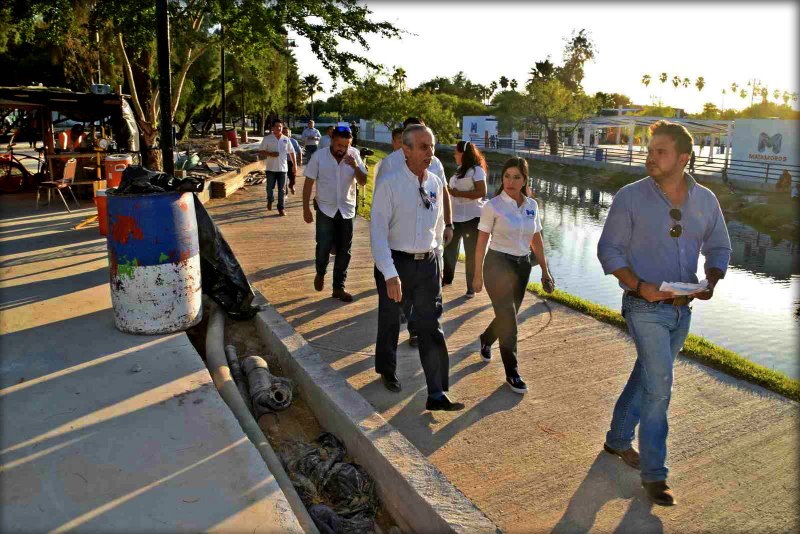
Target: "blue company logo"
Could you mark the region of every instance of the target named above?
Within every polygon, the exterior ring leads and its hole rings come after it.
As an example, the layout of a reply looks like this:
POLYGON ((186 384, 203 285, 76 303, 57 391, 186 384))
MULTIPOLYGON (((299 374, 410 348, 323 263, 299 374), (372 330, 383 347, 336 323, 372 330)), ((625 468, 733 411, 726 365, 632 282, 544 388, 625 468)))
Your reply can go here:
POLYGON ((535 216, 535 210, 531 210, 525 209, 526 214, 528 218, 534 218, 535 216))
POLYGON ((437 197, 436 193, 435 191, 431 191, 430 190, 429 195, 431 199, 431 200, 435 202, 437 197))
POLYGON ((770 148, 774 154, 778 154, 781 150, 782 138, 782 134, 778 133, 770 137, 767 133, 761 132, 759 136, 757 148, 758 152, 765 152, 767 148, 770 148))

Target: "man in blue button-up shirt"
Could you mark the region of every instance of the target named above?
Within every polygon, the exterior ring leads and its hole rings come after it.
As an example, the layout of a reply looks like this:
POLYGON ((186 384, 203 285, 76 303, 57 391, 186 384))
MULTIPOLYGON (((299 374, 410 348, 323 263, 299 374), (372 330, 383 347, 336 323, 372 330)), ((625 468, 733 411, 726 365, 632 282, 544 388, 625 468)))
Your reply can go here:
POLYGON ((731 245, 721 210, 715 195, 684 172, 692 150, 693 138, 682 125, 659 121, 652 126, 646 166, 650 176, 622 188, 615 197, 608 214, 598 246, 598 257, 606 274, 614 274, 624 291, 622 312, 637 349, 637 359, 627 383, 615 406, 604 448, 641 472, 642 483, 651 501, 660 505, 675 505, 673 492, 666 483, 668 471, 666 463, 669 406, 673 377, 673 363, 688 334, 691 316, 689 301, 693 298, 707 300, 712 297, 716 285, 726 272, 731 253, 731 245), (696 274, 700 252, 705 258, 704 268, 707 288, 688 297, 658 290, 662 282, 699 282, 696 274), (632 446, 636 424, 639 428, 639 453, 632 446))

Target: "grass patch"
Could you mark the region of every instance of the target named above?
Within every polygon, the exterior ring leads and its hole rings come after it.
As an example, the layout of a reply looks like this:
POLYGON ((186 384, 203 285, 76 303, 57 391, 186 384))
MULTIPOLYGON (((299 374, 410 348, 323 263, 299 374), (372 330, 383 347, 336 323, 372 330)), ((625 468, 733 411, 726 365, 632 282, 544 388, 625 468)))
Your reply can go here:
MULTIPOLYGON (((795 401, 800 401, 800 380, 790 378, 784 373, 770 369, 750 361, 735 352, 719 346, 700 336, 689 334, 682 350, 682 354, 705 365, 712 367, 732 376, 760 386, 795 401)), ((527 288, 539 297, 547 298, 588 315, 602 322, 613 325, 627 331, 625 320, 619 312, 580 298, 557 289, 551 294, 546 293, 539 283, 530 283, 527 288)))
POLYGON ((376 147, 372 144, 369 144, 370 148, 374 151, 373 155, 367 157, 368 172, 367 183, 364 189, 363 197, 359 199, 357 213, 366 220, 370 221, 370 214, 375 178, 375 172, 380 161, 388 155, 386 151, 376 147))

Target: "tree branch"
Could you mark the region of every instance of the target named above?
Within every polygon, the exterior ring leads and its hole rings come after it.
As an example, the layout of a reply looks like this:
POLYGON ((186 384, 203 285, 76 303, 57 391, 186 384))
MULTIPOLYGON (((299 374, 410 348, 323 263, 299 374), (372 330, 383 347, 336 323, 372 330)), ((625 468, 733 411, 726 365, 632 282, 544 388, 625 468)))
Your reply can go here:
POLYGON ((124 70, 129 82, 132 102, 135 110, 144 122, 146 118, 139 101, 134 80, 132 69, 129 59, 125 50, 122 33, 118 32, 117 37, 123 59, 124 70))

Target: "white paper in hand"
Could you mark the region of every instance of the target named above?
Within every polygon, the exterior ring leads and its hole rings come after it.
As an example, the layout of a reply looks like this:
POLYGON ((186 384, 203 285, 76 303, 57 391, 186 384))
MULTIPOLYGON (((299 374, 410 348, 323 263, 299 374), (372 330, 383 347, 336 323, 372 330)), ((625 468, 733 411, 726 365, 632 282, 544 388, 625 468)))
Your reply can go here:
POLYGON ((699 292, 706 289, 708 284, 708 280, 704 280, 696 284, 692 283, 678 282, 663 282, 659 288, 660 291, 666 292, 670 292, 678 296, 689 295, 699 292))

